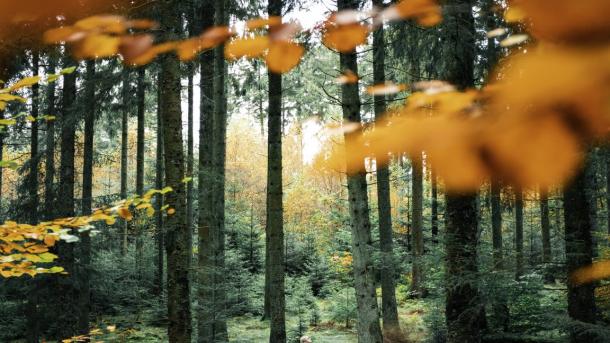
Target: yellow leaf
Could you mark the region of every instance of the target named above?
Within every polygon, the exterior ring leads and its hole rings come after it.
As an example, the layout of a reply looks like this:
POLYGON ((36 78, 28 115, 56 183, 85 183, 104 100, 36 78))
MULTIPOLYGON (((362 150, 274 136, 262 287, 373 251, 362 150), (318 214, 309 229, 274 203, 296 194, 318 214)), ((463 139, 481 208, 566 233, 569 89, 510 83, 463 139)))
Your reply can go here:
POLYGON ((264 52, 268 49, 269 45, 269 38, 266 36, 257 36, 250 38, 240 38, 230 41, 225 47, 225 57, 230 60, 235 60, 244 57, 250 58, 254 58, 262 56, 264 52))
POLYGON ((327 29, 323 36, 323 44, 332 49, 342 52, 351 52, 358 46, 365 43, 369 32, 368 28, 360 24, 348 24, 350 25, 332 26, 327 29))
POLYGON ((173 189, 169 186, 168 186, 164 188, 160 191, 161 194, 165 194, 173 191, 173 189))
POLYGON ((77 21, 74 25, 75 28, 84 30, 89 31, 99 31, 107 33, 118 34, 124 34, 126 31, 126 23, 123 17, 119 16, 111 15, 99 15, 90 17, 77 21))
POLYGON ((442 19, 441 12, 441 8, 435 0, 402 0, 395 5, 389 8, 385 11, 385 15, 391 19, 415 19, 421 26, 432 26, 438 24, 442 19))
POLYGON ((53 262, 54 260, 58 258, 58 256, 54 254, 47 252, 40 254, 37 256, 41 258, 41 262, 45 262, 45 263, 49 262, 53 262))
POLYGON ((146 213, 149 218, 154 216, 155 212, 154 208, 151 206, 152 207, 147 207, 146 209, 146 213))
POLYGON ((75 54, 78 59, 97 58, 102 58, 117 55, 121 41, 121 38, 102 34, 94 34, 88 36, 75 46, 75 54))
POLYGON ((267 26, 273 26, 280 25, 282 20, 281 17, 277 16, 272 16, 268 18, 257 18, 249 20, 246 23, 246 27, 248 30, 252 30, 266 27, 267 26))
POLYGON ((14 119, 0 119, 0 125, 4 125, 7 126, 16 124, 16 120, 14 119))
MULTIPOLYGON (((48 251, 48 249, 46 246, 42 245, 36 245, 26 248, 26 249, 29 253, 36 254, 38 254, 43 253, 48 251)), ((46 241, 46 236, 45 239, 46 241)))
POLYGON ((41 78, 40 76, 30 76, 32 77, 27 77, 20 80, 9 88, 11 92, 12 91, 22 88, 31 86, 39 82, 41 78))
POLYGON ((27 121, 30 122, 35 122, 36 120, 36 118, 30 115, 27 115, 26 118, 27 121))
POLYGON ((523 9, 517 6, 511 6, 505 11, 504 16, 504 18, 507 23, 512 23, 522 21, 526 18, 526 14, 523 10, 523 9))
POLYGON ((27 100, 24 98, 20 96, 9 94, 5 93, 7 94, 0 94, 0 101, 10 102, 11 101, 19 101, 23 103, 25 103, 27 100))
POLYGON ((505 47, 507 47, 520 44, 528 40, 529 36, 525 34, 519 34, 515 35, 512 35, 509 37, 505 39, 500 42, 500 46, 505 47))
POLYGON ((35 263, 42 262, 42 260, 39 256, 32 254, 24 254, 24 256, 27 260, 35 263))
POLYGON ((285 73, 291 70, 299 64, 304 53, 304 48, 295 43, 283 41, 278 41, 271 44, 265 59, 269 70, 275 73, 285 73))

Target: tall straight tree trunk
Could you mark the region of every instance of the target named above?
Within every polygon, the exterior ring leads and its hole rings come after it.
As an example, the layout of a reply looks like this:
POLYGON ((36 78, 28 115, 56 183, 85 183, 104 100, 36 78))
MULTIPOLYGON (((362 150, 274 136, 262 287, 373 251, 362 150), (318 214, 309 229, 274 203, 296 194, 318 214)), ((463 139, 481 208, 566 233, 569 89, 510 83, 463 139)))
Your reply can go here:
MULTIPOLYGON (((74 216, 75 159, 75 130, 77 122, 76 110, 75 106, 77 71, 64 76, 62 101, 61 122, 60 164, 58 193, 57 202, 57 214, 65 218, 74 216)), ((71 337, 79 332, 78 328, 80 311, 78 307, 79 292, 74 252, 74 244, 59 242, 57 246, 58 263, 70 274, 65 279, 55 281, 57 288, 57 296, 56 303, 59 304, 57 320, 59 338, 71 337)), ((74 62, 69 58, 65 58, 65 67, 71 67, 74 62)))
MULTIPOLYGON (((396 297, 395 292, 395 278, 392 229, 389 170, 387 165, 377 165, 377 192, 379 227, 379 235, 382 264, 381 277, 383 329, 386 333, 399 332, 399 326, 396 297)), ((373 75, 375 84, 385 83, 385 31, 382 25, 373 34, 373 75)), ((374 105, 375 119, 378 120, 382 118, 387 109, 385 96, 380 95, 374 97, 374 105)), ((373 6, 381 8, 383 5, 383 0, 373 0, 373 6)))
MULTIPOLYGON (((371 236, 371 227, 369 213, 366 173, 362 171, 348 174, 347 178, 352 246, 354 281, 357 302, 358 324, 358 342, 382 343, 383 339, 379 319, 372 256, 373 248, 371 236)), ((341 85, 341 104, 344 122, 361 123, 360 111, 361 107, 360 97, 358 91, 358 83, 341 85)), ((356 52, 351 53, 340 53, 340 70, 344 71, 349 70, 358 74, 358 65, 356 52)), ((359 4, 358 0, 337 0, 338 10, 357 9, 359 4)), ((346 133, 344 135, 347 146, 347 157, 354 153, 353 148, 349 144, 356 132, 346 133)))
MULTIPOLYGON (((96 106, 95 89, 95 60, 87 61, 86 68, 86 80, 85 97, 86 109, 84 115, 84 153, 83 170, 82 193, 82 215, 90 215, 92 212, 92 186, 93 182, 94 126, 96 106)), ((91 305, 90 296, 90 286, 91 240, 89 232, 83 232, 79 235, 81 239, 80 248, 79 280, 80 284, 79 305, 80 310, 79 319, 79 331, 89 333, 89 317, 91 305)))
MULTIPOLYGON (((465 342, 476 343, 481 341, 481 332, 483 307, 479 296, 477 275, 478 275, 477 253, 478 239, 478 224, 477 193, 459 193, 453 192, 446 195, 446 233, 445 238, 446 260, 446 318, 448 331, 447 338, 448 343, 460 343, 465 342)), ((448 0, 444 2, 445 19, 442 30, 444 41, 444 46, 447 80, 461 89, 474 86, 475 32, 471 0, 448 0)))
MULTIPOLYGON (((185 175, 185 159, 183 146, 181 102, 180 64, 175 56, 163 56, 161 60, 161 71, 159 84, 163 107, 162 112, 165 172, 165 183, 174 190, 166 195, 167 204, 176 211, 173 215, 168 215, 167 220, 165 239, 165 245, 167 256, 167 280, 168 326, 168 337, 170 342, 182 343, 191 342, 191 325, 189 271, 189 264, 192 248, 189 244, 190 231, 186 224, 186 189, 182 181, 185 175)), ((181 16, 174 1, 164 1, 159 4, 161 15, 161 29, 165 40, 174 40, 178 38, 181 25, 181 16)))
MULTIPOLYGON (((44 182, 45 186, 44 199, 44 216, 46 220, 53 219, 55 212, 55 189, 54 185, 55 177, 55 120, 48 120, 46 123, 45 148, 45 177, 44 182)), ((55 103, 56 99, 56 83, 48 83, 46 90, 46 97, 47 101, 46 110, 49 115, 56 115, 56 107, 55 103)), ((48 59, 47 74, 54 74, 55 72, 57 62, 53 51, 48 54, 48 59)))
MULTIPOLYGON (((504 270, 504 264, 503 257, 504 253, 503 248, 502 224, 501 185, 497 179, 493 178, 491 181, 491 208, 493 257, 493 271, 500 272, 504 270)), ((493 314, 498 327, 505 331, 508 330, 509 322, 509 311, 504 291, 500 290, 499 294, 495 298, 492 307, 493 314)))
POLYGON ((436 170, 435 172, 434 167, 431 167, 431 225, 432 241, 434 244, 438 243, 438 232, 439 228, 438 213, 438 188, 436 170))
MULTIPOLYGON (((194 112, 194 81, 195 67, 194 62, 188 63, 188 105, 187 120, 188 124, 187 129, 187 160, 186 173, 187 177, 192 178, 194 170, 194 118, 193 120, 194 112)), ((192 180, 187 183, 187 215, 186 222, 190 232, 189 238, 191 242, 190 245, 192 245, 193 224, 193 216, 194 186, 192 180)))
POLYGON ((550 283, 554 283, 554 277, 549 268, 552 261, 551 239, 550 234, 550 217, 549 208, 548 189, 544 188, 540 188, 540 211, 542 238, 542 257, 545 270, 544 275, 545 282, 550 283))
MULTIPOLYGON (((137 112, 137 140, 136 163, 136 193, 138 196, 142 196, 144 192, 144 184, 145 134, 145 94, 146 90, 145 81, 146 70, 141 66, 137 71, 137 88, 136 92, 137 112)), ((143 277, 143 271, 144 267, 143 258, 143 231, 142 224, 139 222, 135 224, 136 230, 136 274, 141 280, 143 277)))
POLYGON ((607 145, 605 150, 606 168, 606 199, 607 219, 607 232, 610 236, 610 145, 607 145))
MULTIPOLYGON (((267 168, 266 221, 267 248, 269 261, 265 273, 269 275, 266 279, 269 283, 268 291, 270 319, 270 343, 281 342, 286 342, 284 278, 285 268, 284 243, 283 214, 282 162, 282 75, 268 71, 268 95, 269 99, 268 110, 268 164, 267 168)), ((268 4, 268 14, 270 16, 282 16, 283 0, 270 0, 268 4)))
POLYGON ((424 252, 423 229, 423 166, 421 152, 412 157, 412 214, 412 222, 411 229, 413 241, 412 258, 412 280, 410 292, 415 297, 421 297, 425 296, 425 290, 423 287, 423 282, 422 257, 424 252))
MULTIPOLYGON (((213 128, 212 167, 213 171, 212 196, 212 228, 211 237, 213 268, 214 279, 211 285, 214 287, 213 306, 214 311, 213 334, 215 341, 224 342, 228 341, 228 334, 226 320, 225 258, 225 174, 226 152, 227 108, 227 92, 225 82, 228 70, 224 55, 224 44, 214 49, 214 83, 213 128)), ((215 26, 228 25, 228 14, 226 8, 226 0, 215 0, 214 4, 215 14, 215 26)))
MULTIPOLYGON (((590 215, 590 200, 587 194, 592 184, 591 161, 587 161, 584 167, 564 189, 565 248, 568 275, 578 269, 591 264, 593 255, 592 230, 593 224, 590 215)), ((594 323, 596 318, 596 310, 594 290, 594 284, 576 285, 568 281, 568 314, 572 319, 587 323, 594 323)), ((571 342, 595 342, 595 336, 584 328, 574 328, 571 333, 571 342)))
MULTIPOLYGON (((38 120, 34 120, 31 124, 30 155, 30 166, 28 184, 29 209, 28 213, 31 224, 37 224, 39 219, 38 214, 39 198, 38 194, 39 178, 39 129, 38 120)), ((38 118, 39 114, 39 101, 40 87, 37 83, 32 86, 32 96, 31 117, 38 118)), ((32 65, 33 75, 36 76, 39 74, 40 60, 40 56, 38 52, 33 52, 32 65)))
MULTIPOLYGON (((213 322, 213 262, 211 252, 212 208, 212 192, 213 176, 212 163, 214 96, 214 50, 208 50, 200 55, 200 121, 199 144, 198 189, 198 283, 197 289, 198 313, 198 342, 212 342, 214 329, 213 322)), ((214 0, 205 0, 200 13, 202 28, 206 29, 214 25, 214 0)))
MULTIPOLYGON (((28 176, 28 208, 29 222, 32 224, 38 224, 38 211, 39 199, 38 195, 39 157, 39 141, 38 137, 39 133, 38 121, 36 120, 31 123, 30 158, 30 168, 28 176)), ((38 342, 39 336, 39 322, 37 306, 38 306, 38 292, 39 284, 37 280, 31 280, 32 288, 28 290, 28 300, 26 308, 26 314, 28 325, 27 342, 38 342)), ((34 84, 32 88, 31 116, 37 118, 39 114, 39 92, 40 88, 38 84, 34 84)), ((32 61, 32 68, 33 76, 39 75, 40 60, 40 56, 38 52, 33 52, 32 61)))
MULTIPOLYGON (((164 231, 163 226, 164 218, 161 209, 163 206, 163 195, 157 194, 155 201, 155 225, 156 229, 155 236, 156 245, 157 249, 156 254, 156 262, 154 288, 154 293, 161 296, 163 289, 164 253, 164 231)), ((163 107, 162 100, 160 82, 157 82, 157 121, 156 144, 156 165, 155 188, 159 190, 164 189, 164 161, 163 138, 163 132, 162 111, 163 107)), ((157 79, 160 80, 160 73, 157 79)))
POLYGON ((523 192, 521 188, 517 187, 515 190, 515 236, 516 258, 516 267, 515 276, 516 280, 520 279, 524 272, 524 266, 523 237, 524 234, 523 229, 523 192))
MULTIPOLYGON (((130 74, 129 70, 125 68, 122 73, 122 109, 121 132, 121 152, 120 175, 120 198, 123 199, 127 198, 128 157, 128 130, 129 108, 129 103, 130 91, 129 83, 130 74)), ((123 230, 122 235, 121 252, 124 257, 127 254, 128 244, 128 223, 122 220, 121 225, 123 230)))

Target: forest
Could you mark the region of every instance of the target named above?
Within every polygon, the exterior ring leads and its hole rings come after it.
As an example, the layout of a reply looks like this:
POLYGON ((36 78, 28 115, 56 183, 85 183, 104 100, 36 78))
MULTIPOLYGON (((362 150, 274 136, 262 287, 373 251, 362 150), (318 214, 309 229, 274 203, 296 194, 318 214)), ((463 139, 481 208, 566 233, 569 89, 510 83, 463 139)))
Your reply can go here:
POLYGON ((610 343, 610 71, 610 0, 1 0, 0 13, 0 343, 80 342, 463 343, 610 343))

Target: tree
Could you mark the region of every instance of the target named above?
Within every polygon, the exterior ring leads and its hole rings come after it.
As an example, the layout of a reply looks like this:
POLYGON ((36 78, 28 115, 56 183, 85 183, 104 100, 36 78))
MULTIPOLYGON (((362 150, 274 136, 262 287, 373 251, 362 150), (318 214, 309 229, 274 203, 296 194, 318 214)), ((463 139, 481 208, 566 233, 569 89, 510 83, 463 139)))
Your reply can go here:
MULTIPOLYGON (((199 61, 201 78, 200 83, 200 120, 199 143, 198 188, 198 203, 199 207, 198 216, 198 283, 197 287, 198 313, 198 332, 199 342, 211 342, 214 338, 214 285, 212 243, 212 196, 213 174, 212 163, 214 104, 214 50, 209 50, 202 53, 199 61)), ((214 26, 214 19, 215 5, 214 0, 209 0, 202 3, 200 14, 201 25, 205 29, 214 26)))
MULTIPOLYGON (((45 152, 45 176, 44 183, 45 187, 44 196, 44 219, 50 219, 54 217, 55 190, 54 186, 55 176, 55 120, 46 121, 45 152)), ((55 83, 49 83, 46 89, 46 97, 47 101, 46 110, 51 115, 56 112, 56 88, 55 83)), ((47 73, 54 74, 55 72, 57 61, 54 51, 51 51, 48 55, 48 60, 47 73)))
MULTIPOLYGON (((163 206, 163 196, 159 193, 155 201, 155 225, 156 229, 155 234, 155 239, 157 248, 156 255, 156 268, 154 286, 154 293, 160 295, 163 290, 164 250, 164 218, 161 209, 163 206)), ((156 189, 164 189, 164 165, 163 130, 163 116, 162 112, 163 108, 160 83, 160 72, 157 76, 157 120, 155 167, 155 185, 156 189)))
MULTIPOLYGON (((120 179, 120 198, 123 199, 127 198, 128 158, 128 131, 129 109, 129 104, 130 90, 129 86, 130 80, 130 71, 125 67, 122 72, 122 102, 121 137, 120 179)), ((128 230, 129 226, 127 222, 123 222, 122 229, 123 227, 121 251, 123 256, 127 255, 128 243, 128 230)))
MULTIPOLYGON (((495 177, 491 182, 490 190, 491 200, 492 241, 493 249, 493 270, 499 272, 504 271, 504 259, 502 227, 502 216, 501 193, 502 187, 500 182, 495 177)), ((509 311, 503 291, 492 304, 493 313, 498 324, 503 330, 507 330, 509 323, 509 311)))
POLYGON ((415 297, 424 297, 426 292, 422 284, 423 282, 422 258, 424 251, 423 228, 423 166, 421 153, 417 153, 411 158, 412 164, 412 221, 411 230, 413 243, 412 256, 412 280, 410 292, 415 297))
MULTIPOLYGON (((352 242, 353 270, 358 312, 358 339, 362 342, 382 342, 383 338, 379 323, 378 310, 374 279, 373 264, 371 256, 373 249, 371 235, 371 228, 369 212, 366 173, 359 171, 347 175, 348 196, 352 242)), ((342 84, 341 89, 341 104, 344 122, 361 123, 360 113, 361 105, 357 82, 350 84, 342 84)), ((358 73, 358 64, 356 52, 349 53, 340 53, 340 70, 358 73)), ((357 9, 360 2, 356 0, 337 0, 338 10, 357 9)), ((347 144, 354 136, 355 132, 345 132, 344 137, 347 144)), ((354 153, 348 144, 346 153, 347 157, 354 153)))
POLYGON ((544 265, 545 270, 544 274, 545 282, 550 283, 554 283, 554 277, 549 268, 552 261, 551 236, 550 231, 550 220, 548 192, 548 189, 541 187, 540 192, 540 216, 542 236, 542 258, 544 265))
MULTIPOLYGON (((563 193, 564 201, 565 245, 567 269, 568 275, 577 270, 592 263, 593 250, 592 233, 591 229, 593 225, 589 207, 593 206, 588 195, 591 189, 593 175, 591 167, 591 160, 588 160, 584 167, 565 187, 563 193)), ((568 314, 572 319, 586 323, 595 323, 596 317, 596 307, 593 283, 578 285, 572 282, 568 282, 568 314)), ((597 336, 584 327, 575 324, 571 329, 571 342, 594 342, 597 336)))
MULTIPOLYGON (((137 141, 136 164, 136 194, 141 197, 144 193, 144 164, 145 125, 145 95, 146 89, 145 80, 146 70, 142 67, 137 70, 136 102, 137 104, 137 141)), ((143 265, 143 249, 142 224, 137 222, 136 227, 136 274, 140 278, 142 278, 143 265)))
MULTIPOLYGON (((165 175, 165 184, 174 190, 167 194, 165 200, 174 213, 167 218, 165 238, 165 245, 167 257, 167 287, 168 317, 169 323, 168 332, 169 342, 191 342, 191 316, 190 307, 189 264, 192 249, 189 243, 190 230, 186 225, 186 190, 183 181, 185 174, 185 161, 183 148, 181 108, 180 62, 173 56, 163 56, 160 61, 161 70, 159 79, 160 95, 162 99, 162 120, 165 175)), ((160 6, 163 39, 168 40, 176 39, 180 33, 181 19, 175 1, 164 1, 160 6)))
MULTIPOLYGON (((266 229, 268 257, 266 272, 269 276, 264 280, 270 284, 265 288, 268 292, 271 327, 269 342, 286 342, 285 315, 285 284, 284 280, 285 266, 284 243, 282 169, 282 75, 269 71, 268 95, 269 99, 268 110, 268 150, 267 195, 267 225, 266 229)), ((283 0, 270 0, 268 4, 268 14, 270 16, 282 16, 283 0)))
MULTIPOLYGON (((481 342, 482 313, 483 308, 480 302, 477 279, 478 269, 477 257, 478 233, 478 223, 477 194, 470 192, 453 192, 446 195, 446 231, 445 238, 446 260, 446 317, 448 332, 447 338, 449 343, 458 342, 481 342)), ((449 0, 444 3, 445 19, 443 26, 446 80, 460 89, 474 86, 474 23, 471 0, 449 0)))
MULTIPOLYGON (((389 170, 387 166, 380 164, 377 168, 377 195, 378 207, 380 248, 382 256, 381 287, 382 289, 382 309, 383 327, 386 332, 390 332, 399 330, 398 316, 395 291, 395 280, 392 229, 391 204, 390 201, 390 185, 389 170)), ((374 83, 379 84, 386 81, 385 72, 385 31, 383 25, 373 33, 373 65, 374 83)), ((387 109, 385 96, 381 95, 374 97, 374 110, 376 119, 381 119, 387 109)), ((383 1, 379 0, 373 0, 373 6, 383 7, 383 1)))
POLYGON ((523 234, 523 194, 523 190, 519 187, 515 187, 515 237, 516 259, 516 264, 515 279, 518 280, 522 277, 524 271, 523 234))

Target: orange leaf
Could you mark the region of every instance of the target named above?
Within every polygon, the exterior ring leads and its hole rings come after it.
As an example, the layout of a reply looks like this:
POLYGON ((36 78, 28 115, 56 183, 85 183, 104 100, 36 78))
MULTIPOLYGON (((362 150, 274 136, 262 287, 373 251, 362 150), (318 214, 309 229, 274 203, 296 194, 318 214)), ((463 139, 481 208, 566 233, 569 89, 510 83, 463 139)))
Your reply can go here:
POLYGON ((570 280, 574 285, 579 285, 592 282, 610 277, 610 261, 602 261, 591 264, 592 265, 578 269, 570 275, 570 280))
POLYGON ((72 27, 61 27, 52 29, 46 31, 43 36, 43 41, 48 44, 56 44, 64 42, 74 42, 79 40, 85 37, 87 35, 84 31, 76 29, 72 27))
POLYGON ((120 38, 103 34, 96 34, 92 35, 89 35, 75 46, 75 55, 77 59, 98 58, 109 57, 118 53, 119 47, 121 42, 120 38))
POLYGON ((337 26, 328 28, 323 37, 323 44, 330 48, 344 53, 353 51, 357 46, 365 43, 369 32, 368 28, 359 24, 351 24, 347 25, 337 26))
POLYGON ((137 66, 141 65, 145 65, 149 63, 153 60, 160 54, 165 53, 171 51, 176 48, 177 44, 176 42, 166 42, 153 46, 140 55, 124 61, 127 64, 137 66))
POLYGON ((281 22, 282 18, 278 16, 272 16, 268 18, 257 18, 249 20, 246 23, 246 27, 248 30, 252 30, 266 27, 267 26, 271 26, 269 27, 275 26, 281 24, 281 22))
POLYGON ((133 218, 133 216, 129 209, 125 207, 120 207, 117 211, 117 212, 119 216, 127 221, 131 221, 133 218))
POLYGON ((127 27, 126 27, 124 18, 120 16, 110 15, 99 15, 90 17, 77 21, 74 25, 74 27, 80 29, 90 31, 95 31, 114 34, 124 34, 126 31, 127 27))
POLYGON ((338 84, 353 84, 358 82, 359 78, 353 71, 349 70, 348 70, 334 80, 338 84))
POLYGON ((121 37, 119 49, 120 53, 123 57, 124 60, 128 63, 141 56, 151 49, 153 43, 153 39, 152 35, 146 34, 140 35, 133 35, 121 37))
POLYGON ((170 215, 176 214, 174 213, 176 212, 174 208, 170 208, 167 210, 167 214, 170 215))
POLYGON ((406 85, 402 84, 395 84, 391 82, 387 82, 385 83, 367 87, 367 93, 371 95, 385 95, 394 94, 406 90, 406 85))
POLYGON ((265 59, 269 70, 275 73, 285 73, 291 70, 299 64, 304 53, 304 48, 295 43, 282 41, 279 41, 272 44, 265 59))
POLYGON ((58 239, 58 237, 54 235, 46 235, 44 238, 44 244, 50 247, 53 247, 58 239))
POLYGON ((225 47, 225 57, 230 60, 234 60, 238 59, 242 57, 253 58, 257 57, 262 56, 264 52, 268 49, 270 40, 267 36, 256 36, 251 38, 239 38, 232 41, 228 43, 225 47))

